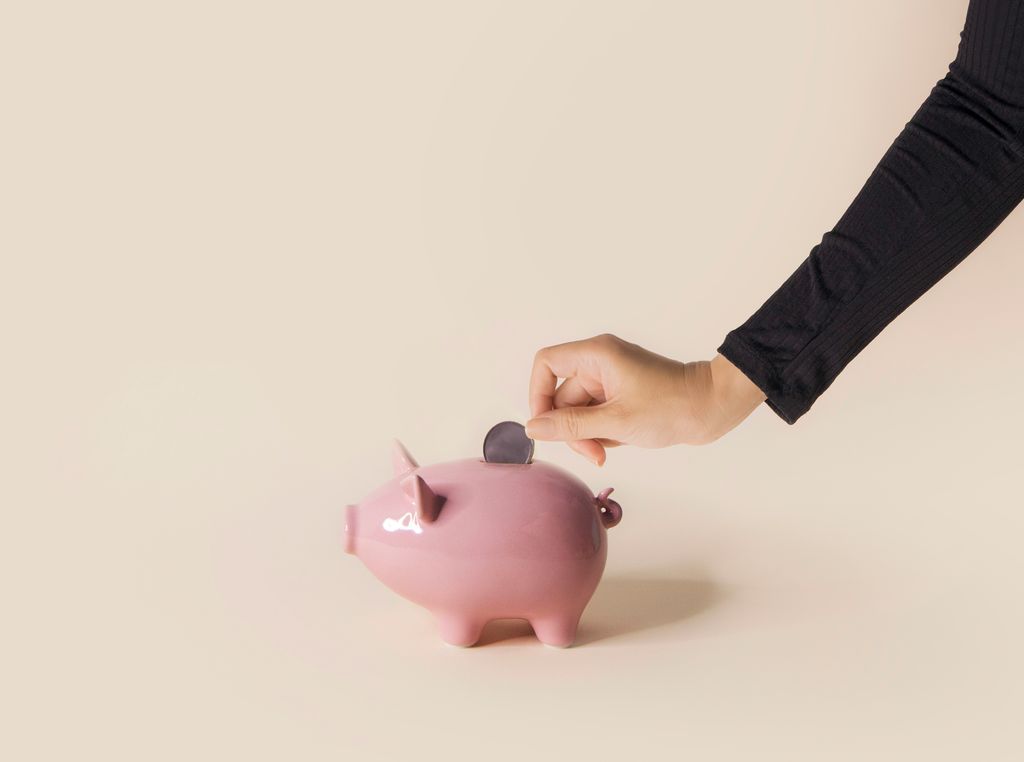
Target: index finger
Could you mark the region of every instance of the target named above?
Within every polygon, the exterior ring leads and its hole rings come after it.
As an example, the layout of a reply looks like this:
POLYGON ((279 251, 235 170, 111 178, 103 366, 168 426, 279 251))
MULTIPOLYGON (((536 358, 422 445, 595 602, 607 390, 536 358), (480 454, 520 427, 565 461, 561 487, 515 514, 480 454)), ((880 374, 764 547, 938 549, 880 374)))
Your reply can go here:
POLYGON ((558 378, 569 378, 575 376, 584 354, 583 350, 586 340, 563 343, 543 348, 536 353, 531 373, 529 389, 529 401, 532 418, 554 408, 554 398, 558 378))

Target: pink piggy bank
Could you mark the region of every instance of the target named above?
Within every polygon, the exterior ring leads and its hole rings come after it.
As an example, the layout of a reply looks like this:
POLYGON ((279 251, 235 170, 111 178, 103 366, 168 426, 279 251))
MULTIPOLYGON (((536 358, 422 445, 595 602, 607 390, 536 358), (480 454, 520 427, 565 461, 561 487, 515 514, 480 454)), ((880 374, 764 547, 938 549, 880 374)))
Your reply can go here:
POLYGON ((579 620, 601 578, 607 557, 607 530, 621 520, 621 507, 609 498, 610 488, 594 496, 582 481, 564 470, 547 463, 505 464, 470 458, 420 467, 400 442, 395 441, 393 459, 394 477, 357 504, 346 508, 345 550, 359 557, 376 577, 402 596, 429 609, 437 619, 443 641, 463 647, 476 643, 485 624, 492 619, 515 618, 528 620, 541 642, 563 648, 574 643, 579 620))

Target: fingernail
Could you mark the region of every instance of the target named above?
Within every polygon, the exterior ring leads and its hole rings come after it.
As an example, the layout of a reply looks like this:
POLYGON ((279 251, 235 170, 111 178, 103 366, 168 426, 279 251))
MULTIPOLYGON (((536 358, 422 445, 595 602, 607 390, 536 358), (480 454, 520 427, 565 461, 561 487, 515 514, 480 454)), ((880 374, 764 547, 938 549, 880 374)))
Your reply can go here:
POLYGON ((526 432, 529 437, 535 439, 545 439, 554 435, 555 431, 554 423, 550 418, 542 417, 536 417, 526 422, 526 432))

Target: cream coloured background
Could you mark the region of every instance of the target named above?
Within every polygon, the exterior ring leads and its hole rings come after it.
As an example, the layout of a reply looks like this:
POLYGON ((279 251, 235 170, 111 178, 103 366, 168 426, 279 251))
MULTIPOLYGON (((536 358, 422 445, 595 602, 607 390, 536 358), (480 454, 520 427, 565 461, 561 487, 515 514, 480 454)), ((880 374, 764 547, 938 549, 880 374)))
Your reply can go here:
POLYGON ((525 417, 527 370, 537 347, 609 330, 672 357, 703 358, 778 285, 837 220, 880 157, 954 57, 967 0, 712 2, 26 2, 4 8, 0 39, 4 115, 0 145, 0 346, 4 730, 0 750, 4 759, 586 759, 1020 759, 1024 623, 1020 461, 1024 213, 1014 213, 980 249, 871 345, 794 428, 762 406, 735 434, 706 449, 616 450, 600 470, 555 445, 539 444, 537 456, 571 468, 595 488, 615 485, 626 516, 613 533, 606 577, 583 621, 580 648, 545 650, 519 625, 498 624, 474 650, 442 647, 428 614, 392 595, 340 548, 341 510, 389 476, 389 437, 400 436, 423 463, 474 454, 493 421, 525 417))

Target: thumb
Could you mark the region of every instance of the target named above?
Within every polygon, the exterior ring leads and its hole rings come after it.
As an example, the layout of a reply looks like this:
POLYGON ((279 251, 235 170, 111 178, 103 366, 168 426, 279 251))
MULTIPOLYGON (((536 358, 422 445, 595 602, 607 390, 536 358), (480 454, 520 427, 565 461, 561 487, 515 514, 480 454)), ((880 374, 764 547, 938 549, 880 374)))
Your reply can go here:
POLYGON ((616 433, 611 422, 612 414, 612 406, 606 403, 601 405, 587 406, 576 406, 550 410, 529 420, 526 424, 526 432, 529 438, 550 441, 571 441, 595 438, 615 438, 616 433))

